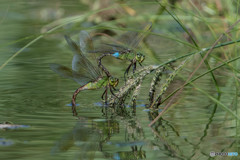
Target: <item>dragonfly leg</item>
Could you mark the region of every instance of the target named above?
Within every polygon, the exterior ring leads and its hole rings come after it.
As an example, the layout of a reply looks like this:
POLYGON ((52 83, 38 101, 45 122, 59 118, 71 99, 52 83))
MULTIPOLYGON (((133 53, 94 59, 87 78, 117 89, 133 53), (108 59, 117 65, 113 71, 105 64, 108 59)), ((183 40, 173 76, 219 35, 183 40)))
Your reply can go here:
POLYGON ((133 65, 133 74, 135 72, 136 68, 136 62, 134 62, 133 65))
POLYGON ((105 101, 105 105, 107 105, 107 97, 108 99, 107 94, 108 90, 108 86, 106 86, 105 101))
POLYGON ((114 93, 112 89, 113 88, 115 88, 110 86, 110 91, 114 97, 115 96, 117 98, 118 98, 114 93))
POLYGON ((103 93, 101 97, 103 101, 105 99, 103 98, 106 93, 107 89, 106 88, 104 92, 103 93))
POLYGON ((132 60, 131 63, 126 70, 124 74, 124 79, 126 83, 126 73, 128 76, 128 73, 130 69, 133 64, 132 60))
POLYGON ((72 97, 72 103, 71 101, 72 106, 72 110, 73 116, 77 116, 78 114, 76 110, 76 97, 78 94, 78 93, 83 89, 81 88, 85 86, 82 86, 78 88, 74 93, 72 97))

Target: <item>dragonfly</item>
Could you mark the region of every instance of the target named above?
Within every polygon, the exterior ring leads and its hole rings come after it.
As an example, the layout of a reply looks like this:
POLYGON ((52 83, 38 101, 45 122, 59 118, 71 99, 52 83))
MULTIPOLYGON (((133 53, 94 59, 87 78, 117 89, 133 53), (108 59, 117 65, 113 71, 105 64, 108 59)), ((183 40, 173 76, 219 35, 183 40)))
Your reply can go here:
POLYGON ((142 65, 142 63, 145 59, 145 55, 139 52, 136 52, 135 50, 146 35, 151 29, 152 25, 153 24, 149 23, 144 27, 143 32, 132 32, 130 31, 122 35, 119 40, 116 40, 121 43, 119 44, 104 44, 113 48, 111 50, 103 51, 95 51, 94 53, 98 52, 99 53, 104 53, 97 59, 98 61, 98 66, 105 72, 107 76, 111 76, 111 75, 108 71, 102 64, 102 59, 107 56, 112 56, 118 59, 123 60, 127 60, 131 62, 124 73, 124 78, 126 82, 126 73, 127 75, 129 71, 132 66, 133 66, 133 73, 136 71, 137 61, 141 67, 142 65))
POLYGON ((119 79, 111 76, 104 76, 102 73, 101 69, 97 66, 91 63, 91 62, 87 57, 87 50, 92 47, 92 43, 91 39, 89 35, 86 31, 81 31, 80 34, 80 38, 79 45, 75 42, 67 35, 64 36, 67 43, 74 54, 72 61, 72 69, 62 65, 54 63, 50 64, 50 68, 55 72, 61 76, 67 78, 71 79, 75 81, 81 85, 73 94, 71 103, 72 105, 72 110, 73 116, 77 116, 78 114, 76 110, 76 98, 79 92, 85 90, 93 90, 101 88, 105 88, 105 90, 102 95, 101 97, 103 100, 105 95, 105 102, 107 102, 107 98, 108 88, 113 95, 114 95, 113 90, 111 89, 117 90, 114 88, 118 85, 119 79))

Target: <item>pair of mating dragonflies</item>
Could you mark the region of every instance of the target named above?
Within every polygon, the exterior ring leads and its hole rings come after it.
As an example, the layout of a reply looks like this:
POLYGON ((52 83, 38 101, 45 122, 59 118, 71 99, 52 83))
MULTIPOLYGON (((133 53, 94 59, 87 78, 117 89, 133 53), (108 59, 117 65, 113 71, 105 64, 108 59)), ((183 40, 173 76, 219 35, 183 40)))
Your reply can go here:
POLYGON ((126 75, 129 71, 132 66, 134 72, 136 68, 137 62, 141 65, 145 58, 143 54, 135 51, 135 50, 146 34, 151 28, 151 24, 149 22, 144 28, 142 32, 128 32, 121 36, 129 38, 125 42, 121 42, 120 41, 121 45, 117 44, 102 44, 108 46, 112 48, 111 50, 96 51, 92 49, 93 47, 91 38, 89 34, 85 31, 81 31, 79 37, 79 43, 74 42, 70 37, 66 35, 64 36, 67 43, 70 47, 74 54, 72 62, 72 69, 62 65, 58 64, 50 64, 50 68, 61 76, 71 79, 77 82, 81 85, 74 93, 72 99, 72 111, 74 116, 77 116, 76 105, 76 97, 80 91, 87 90, 92 90, 101 88, 105 87, 105 92, 101 95, 103 100, 105 95, 105 103, 107 100, 107 93, 109 88, 111 93, 115 96, 112 89, 117 90, 114 88, 118 85, 119 79, 112 76, 109 71, 105 68, 101 62, 102 58, 106 56, 112 56, 118 59, 131 61, 124 74, 124 80, 126 75), (89 54, 94 54, 99 53, 103 54, 94 60, 98 63, 98 66, 94 65, 87 57, 89 57, 89 54), (103 75, 102 70, 106 75, 103 75))

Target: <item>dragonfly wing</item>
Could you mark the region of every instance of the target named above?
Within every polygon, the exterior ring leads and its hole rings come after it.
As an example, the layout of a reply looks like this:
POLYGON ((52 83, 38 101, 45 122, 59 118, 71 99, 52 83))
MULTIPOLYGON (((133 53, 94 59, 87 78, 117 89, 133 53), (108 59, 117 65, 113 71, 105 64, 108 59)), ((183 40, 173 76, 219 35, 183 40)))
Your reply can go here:
POLYGON ((136 48, 143 39, 148 33, 148 31, 150 31, 152 27, 152 23, 148 23, 143 29, 141 33, 140 31, 138 34, 137 33, 131 42, 129 46, 131 47, 129 48, 136 48))
POLYGON ((73 77, 72 70, 65 66, 58 64, 52 63, 54 64, 50 64, 50 66, 51 70, 52 70, 61 76, 66 78, 73 79, 73 77))
POLYGON ((54 64, 50 64, 50 66, 51 70, 52 70, 61 76, 65 78, 71 79, 75 81, 81 85, 83 85, 89 82, 90 81, 92 80, 88 77, 85 77, 79 74, 74 71, 73 71, 69 68, 65 66, 58 64, 52 63, 54 64))
POLYGON ((83 75, 73 71, 73 80, 77 82, 78 84, 83 85, 87 84, 88 82, 92 81, 92 79, 88 77, 84 76, 83 75))
POLYGON ((77 54, 74 54, 72 61, 72 70, 76 72, 78 72, 82 71, 81 68, 81 63, 80 65, 81 61, 81 56, 77 54))
POLYGON ((112 47, 113 48, 113 52, 114 51, 126 50, 127 48, 122 45, 112 44, 106 44, 106 43, 103 45, 107 45, 112 47))
POLYGON ((147 32, 151 30, 152 24, 153 23, 148 23, 142 30, 141 32, 130 31, 125 33, 126 34, 121 35, 119 39, 117 40, 119 41, 127 45, 125 46, 128 46, 128 48, 135 49, 143 39, 146 36, 147 32))
POLYGON ((88 53, 92 53, 90 54, 97 53, 114 53, 121 50, 126 49, 122 46, 113 44, 104 43, 100 43, 102 44, 98 47, 102 49, 96 50, 88 50, 88 53))
MULTIPOLYGON (((97 59, 97 56, 95 52, 90 52, 88 51, 93 51, 95 50, 94 47, 92 39, 88 33, 89 32, 87 32, 83 30, 83 31, 80 32, 79 37, 79 45, 81 50, 84 55, 88 57, 88 59, 95 60, 97 59), (88 54, 88 53, 92 53, 93 54, 88 54)), ((96 68, 95 62, 94 65, 96 68)))
POLYGON ((86 51, 93 50, 94 50, 92 40, 89 34, 87 34, 89 33, 85 31, 81 31, 79 35, 79 45, 82 52, 83 53, 85 54, 89 52, 86 51))
POLYGON ((69 36, 65 35, 64 37, 68 44, 71 50, 76 54, 81 54, 81 51, 79 47, 69 36))
MULTIPOLYGON (((72 62, 72 67, 73 71, 77 72, 77 73, 81 74, 86 77, 88 77, 92 80, 94 80, 101 76, 101 73, 99 68, 95 66, 88 60, 79 47, 69 36, 65 36, 65 38, 67 42, 70 47, 74 52, 75 53, 72 62)), ((83 41, 82 42, 83 44, 83 41)))
POLYGON ((95 65, 94 67, 91 62, 83 55, 75 54, 73 57, 72 63, 72 67, 73 71, 77 73, 86 76, 84 77, 89 77, 89 79, 94 80, 98 78, 98 77, 102 75, 101 74, 99 68, 98 69, 95 65))
POLYGON ((118 50, 114 50, 116 49, 112 50, 114 49, 109 50, 111 49, 107 50, 97 50, 93 51, 89 51, 87 52, 92 54, 93 53, 115 53, 116 51, 120 51, 118 50))

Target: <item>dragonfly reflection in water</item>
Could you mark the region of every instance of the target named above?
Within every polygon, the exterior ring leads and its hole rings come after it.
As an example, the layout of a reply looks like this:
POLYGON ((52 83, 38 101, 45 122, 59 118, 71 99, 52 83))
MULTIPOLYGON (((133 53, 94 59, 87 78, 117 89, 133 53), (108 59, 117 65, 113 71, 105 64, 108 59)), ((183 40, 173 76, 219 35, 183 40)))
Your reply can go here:
POLYGON ((65 36, 65 39, 70 47, 74 54, 72 62, 72 69, 69 68, 59 64, 50 64, 50 68, 58 74, 66 78, 72 79, 73 80, 77 82, 81 85, 74 93, 72 99, 72 111, 74 116, 77 116, 76 105, 76 97, 80 91, 87 90, 93 90, 105 87, 105 91, 102 95, 102 100, 105 94, 105 103, 107 100, 107 96, 108 88, 109 88, 111 93, 114 95, 112 88, 115 89, 115 88, 118 84, 118 79, 111 76, 103 76, 99 67, 93 65, 86 57, 87 50, 92 47, 92 43, 91 39, 89 35, 86 31, 81 31, 80 34, 80 42, 78 46, 69 36, 65 36))
POLYGON ((96 51, 93 53, 104 53, 99 57, 98 58, 98 64, 106 74, 106 75, 111 76, 111 75, 105 67, 103 66, 101 61, 103 57, 108 56, 112 56, 118 59, 124 60, 128 60, 131 62, 129 66, 127 68, 124 74, 124 78, 126 81, 125 75, 128 74, 128 73, 132 65, 133 67, 133 74, 136 69, 137 62, 141 65, 145 58, 145 57, 146 56, 141 53, 135 51, 139 44, 150 30, 152 26, 151 22, 150 24, 149 22, 144 28, 142 32, 136 32, 130 31, 122 35, 119 40, 116 40, 121 43, 121 45, 113 44, 104 44, 111 47, 113 49, 102 51, 96 51))

